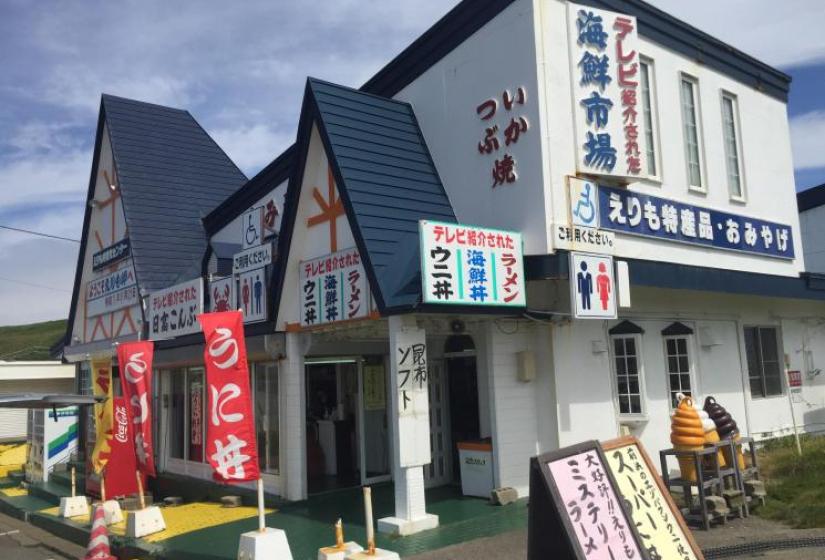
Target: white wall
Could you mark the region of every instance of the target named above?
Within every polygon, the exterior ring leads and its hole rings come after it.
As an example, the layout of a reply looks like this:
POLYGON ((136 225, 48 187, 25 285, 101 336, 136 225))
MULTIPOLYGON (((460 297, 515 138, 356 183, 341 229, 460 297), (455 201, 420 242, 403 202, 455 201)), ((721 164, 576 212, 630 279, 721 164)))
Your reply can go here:
MULTIPOLYGON (((283 181, 274 187, 262 197, 254 202, 247 210, 258 207, 265 206, 271 200, 275 202, 278 208, 279 214, 275 222, 275 230, 279 232, 283 212, 285 195, 288 181, 283 181)), ((235 218, 211 237, 211 241, 239 244, 241 243, 243 231, 243 213, 235 218)))
MULTIPOLYGON (((629 257, 792 276, 804 269, 796 202, 786 104, 640 36, 640 54, 653 60, 656 95, 654 112, 658 114, 660 182, 646 180, 630 185, 631 190, 696 205, 792 225, 796 261, 745 255, 617 234, 616 254, 629 257), (700 122, 704 147, 704 180, 707 194, 689 192, 682 134, 679 72, 684 72, 699 80, 700 122), (729 198, 724 153, 720 94, 723 89, 738 97, 746 202, 734 202, 729 198)), ((554 202, 553 220, 561 222, 567 221, 564 177, 575 174, 574 116, 575 102, 571 94, 571 72, 566 21, 566 2, 559 0, 535 0, 537 19, 540 23, 538 65, 546 90, 548 112, 542 124, 548 147, 550 175, 546 182, 554 202)))
POLYGON ((825 273, 825 206, 819 206, 799 213, 799 216, 805 262, 807 271, 825 273))

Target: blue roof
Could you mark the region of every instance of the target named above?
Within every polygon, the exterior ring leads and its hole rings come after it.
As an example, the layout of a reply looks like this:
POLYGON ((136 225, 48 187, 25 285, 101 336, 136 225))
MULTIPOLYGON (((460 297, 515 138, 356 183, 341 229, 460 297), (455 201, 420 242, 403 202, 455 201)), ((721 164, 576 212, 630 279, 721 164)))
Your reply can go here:
MULTIPOLYGON (((419 127, 413 109, 409 104, 310 78, 307 83, 298 133, 296 161, 286 196, 284 223, 279 247, 279 259, 287 259, 312 125, 317 124, 356 243, 364 263, 380 313, 396 312, 417 306, 421 301, 421 290, 418 222, 423 219, 456 222, 456 218, 419 127)), ((274 287, 276 301, 280 296, 284 266, 274 287)))
POLYGON ((105 95, 102 100, 102 112, 107 125, 129 233, 138 284, 142 289, 157 290, 201 274, 202 261, 207 245, 207 237, 202 224, 202 218, 246 183, 247 178, 187 111, 105 95))

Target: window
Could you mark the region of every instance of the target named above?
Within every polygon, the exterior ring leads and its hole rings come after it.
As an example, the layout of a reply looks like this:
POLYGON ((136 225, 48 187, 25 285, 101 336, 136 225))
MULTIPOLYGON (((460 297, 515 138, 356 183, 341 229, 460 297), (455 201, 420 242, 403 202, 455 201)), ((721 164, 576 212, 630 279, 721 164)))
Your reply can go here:
POLYGON ((635 335, 613 335, 612 339, 613 357, 615 369, 617 394, 620 414, 624 415, 643 414, 641 390, 641 381, 639 347, 639 337, 635 335))
POLYGON ((728 189, 731 199, 744 199, 744 193, 740 162, 740 150, 738 130, 737 107, 736 97, 728 93, 723 93, 721 99, 722 107, 723 129, 728 189))
POLYGON ((687 336, 673 336, 664 338, 665 344, 665 350, 666 370, 668 377, 668 384, 671 407, 674 408, 679 404, 676 395, 681 392, 686 396, 692 396, 693 392, 692 390, 691 367, 689 352, 689 340, 687 336))
POLYGON ((780 395, 783 393, 780 361, 781 359, 778 341, 778 329, 774 327, 746 327, 744 331, 745 345, 752 398, 762 398, 780 395))
POLYGON ((655 116, 653 109, 655 96, 655 90, 653 89, 654 71, 652 61, 642 59, 640 64, 642 104, 644 132, 646 145, 647 175, 654 178, 659 175, 656 153, 657 141, 657 132, 655 116))
POLYGON ((278 370, 275 363, 250 363, 250 369, 253 373, 254 412, 256 429, 260 469, 264 472, 276 474, 279 472, 279 441, 278 370))
POLYGON ((695 80, 683 75, 681 79, 681 105, 683 125, 683 135, 689 187, 698 190, 704 190, 702 175, 701 146, 701 132, 699 128, 698 85, 695 80))

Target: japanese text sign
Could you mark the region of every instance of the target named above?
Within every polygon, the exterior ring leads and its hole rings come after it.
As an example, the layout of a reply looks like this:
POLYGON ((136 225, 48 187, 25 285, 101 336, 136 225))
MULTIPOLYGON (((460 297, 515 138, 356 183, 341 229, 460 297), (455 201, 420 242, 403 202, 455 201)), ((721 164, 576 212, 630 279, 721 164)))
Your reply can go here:
POLYGON ((526 300, 521 233, 517 233, 465 225, 444 223, 421 220, 420 225, 420 245, 422 264, 423 299, 424 303, 506 306, 525 306, 526 300))
POLYGON ((639 59, 636 18, 613 12, 570 3, 568 7, 568 19, 574 111, 576 125, 577 171, 610 176, 629 177, 640 177, 646 167, 646 148, 642 114, 639 59))
POLYGON ((553 557, 587 560, 627 560, 648 559, 640 543, 640 539, 623 498, 617 490, 616 481, 609 469, 598 442, 591 441, 541 455, 533 460, 531 471, 531 487, 528 558, 547 558, 550 551, 554 552, 553 557), (537 475, 542 477, 543 484, 537 484, 537 475), (572 554, 562 554, 566 547, 572 554), (556 526, 545 526, 554 521, 556 526), (540 527, 535 521, 543 522, 540 527))
POLYGON ((571 252, 569 263, 569 275, 571 294, 571 307, 574 318, 587 319, 609 319, 617 317, 616 298, 616 290, 613 261, 613 257, 571 252))
POLYGON ((475 111, 483 128, 483 133, 477 144, 477 149, 480 154, 494 160, 491 167, 492 187, 515 183, 518 179, 517 161, 514 152, 520 139, 529 129, 529 123, 526 117, 522 114, 523 106, 527 100, 526 87, 520 86, 513 91, 504 88, 500 96, 493 96, 478 104, 475 111))
POLYGON ((206 396, 207 400, 206 415, 206 458, 214 470, 213 479, 224 482, 247 482, 259 479, 258 454, 249 381, 249 375, 242 317, 239 310, 198 315, 205 336, 204 357, 206 373, 206 396))
POLYGON ((148 305, 149 338, 155 340, 196 333, 200 330, 196 317, 198 313, 203 313, 203 278, 197 278, 150 294, 148 305))
POLYGON ((397 396, 397 404, 399 420, 400 463, 402 467, 425 465, 431 463, 429 412, 428 378, 429 374, 425 332, 421 329, 402 329, 391 337, 391 348, 393 352, 393 371, 394 379, 393 386, 397 396))
POLYGON ((95 272, 112 265, 130 256, 131 254, 130 238, 125 238, 93 254, 92 259, 92 270, 95 272))
POLYGON ((602 444, 608 465, 617 483, 617 489, 624 499, 630 504, 631 518, 651 559, 694 560, 703 560, 703 555, 695 542, 680 513, 660 480, 638 440, 632 437, 627 437, 602 444))
POLYGON ((369 289, 365 272, 358 250, 354 247, 335 252, 312 260, 299 262, 299 297, 301 326, 311 326, 345 320, 351 320, 366 317, 369 313, 369 289))
POLYGON ((568 177, 568 206, 569 214, 565 224, 555 224, 554 241, 554 247, 575 251, 584 251, 605 254, 613 254, 615 245, 615 236, 613 232, 599 230, 598 195, 598 185, 592 181, 588 181, 573 177, 568 177))
POLYGON ((154 343, 150 341, 123 342, 117 346, 118 361, 122 388, 133 428, 135 451, 138 469, 148 476, 155 476, 153 441, 152 436, 152 371, 154 343))
POLYGON ((710 209, 617 188, 599 186, 600 225, 603 229, 666 240, 781 258, 794 259, 793 235, 791 226, 710 209))
POLYGON ((86 317, 92 317, 107 313, 137 304, 139 300, 135 271, 130 260, 126 265, 113 272, 106 275, 89 281, 86 288, 86 317))
POLYGON ((268 242, 258 246, 247 249, 233 255, 233 273, 238 274, 247 271, 262 268, 272 263, 272 244, 268 242))

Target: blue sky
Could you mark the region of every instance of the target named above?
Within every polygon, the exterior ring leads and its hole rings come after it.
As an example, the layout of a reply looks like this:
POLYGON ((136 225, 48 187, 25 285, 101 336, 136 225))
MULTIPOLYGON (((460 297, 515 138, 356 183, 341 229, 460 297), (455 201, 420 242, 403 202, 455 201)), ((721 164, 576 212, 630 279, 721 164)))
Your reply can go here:
MULTIPOLYGON (((293 141, 306 75, 357 87, 453 6, 456 0, 352 0, 287 2, 280 0, 249 0, 239 3, 210 0, 144 0, 67 2, 56 0, 0 0, 0 224, 79 238, 100 94, 104 92, 188 109, 250 177, 293 141)), ((816 140, 825 137, 825 97, 819 93, 825 70, 825 34, 818 28, 825 17, 825 3, 818 0, 693 0, 653 0, 653 4, 788 73, 794 78, 789 108, 798 189, 825 182, 825 153, 816 140)), ((0 231, 0 325, 67 317, 78 245, 0 231)))

